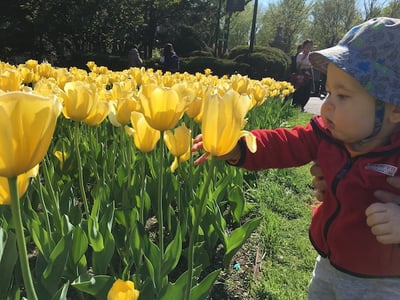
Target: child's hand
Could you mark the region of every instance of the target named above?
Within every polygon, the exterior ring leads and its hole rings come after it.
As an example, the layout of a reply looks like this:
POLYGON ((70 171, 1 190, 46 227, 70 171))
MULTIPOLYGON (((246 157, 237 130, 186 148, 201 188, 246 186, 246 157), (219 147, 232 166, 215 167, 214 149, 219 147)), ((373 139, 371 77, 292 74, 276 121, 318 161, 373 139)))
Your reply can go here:
POLYGON ((325 191, 327 190, 327 184, 322 173, 322 171, 318 163, 315 162, 310 168, 310 172, 312 176, 314 176, 312 181, 315 191, 315 195, 318 201, 323 201, 325 191))
MULTIPOLYGON (((198 134, 193 140, 193 143, 191 151, 195 153, 204 149, 203 145, 202 134, 198 134)), ((207 152, 203 154, 198 158, 194 161, 195 166, 196 165, 199 165, 205 162, 207 159, 209 155, 209 153, 207 152)))
POLYGON ((400 243, 400 206, 395 203, 373 203, 366 209, 367 221, 368 226, 371 228, 371 232, 375 235, 377 240, 383 244, 396 244, 400 243))
MULTIPOLYGON (((232 164, 234 164, 239 160, 241 156, 241 152, 239 147, 237 144, 230 152, 224 155, 216 157, 221 160, 225 160, 232 164)), ((203 144, 202 134, 198 134, 193 140, 193 143, 191 151, 196 152, 200 151, 204 149, 203 144)), ((197 159, 194 162, 195 165, 199 165, 205 162, 209 156, 211 154, 207 152, 203 154, 197 159)))

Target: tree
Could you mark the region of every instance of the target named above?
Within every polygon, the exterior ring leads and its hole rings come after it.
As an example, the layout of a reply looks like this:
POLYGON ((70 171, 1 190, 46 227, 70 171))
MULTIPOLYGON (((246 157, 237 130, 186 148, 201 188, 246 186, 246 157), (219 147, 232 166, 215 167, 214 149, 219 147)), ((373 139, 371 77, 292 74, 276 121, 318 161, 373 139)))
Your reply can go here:
POLYGON ((365 20, 367 20, 376 17, 380 15, 382 9, 379 5, 379 0, 364 0, 363 3, 364 10, 365 14, 365 20))
POLYGON ((400 18, 400 1, 398 0, 392 0, 387 6, 382 9, 382 16, 384 16, 396 18, 400 18))
POLYGON ((312 9, 311 18, 313 25, 311 29, 311 36, 315 44, 320 48, 327 48, 336 45, 337 43, 350 28, 355 25, 361 23, 361 14, 357 11, 355 0, 320 0, 315 2, 312 9))
POLYGON ((228 48, 232 48, 239 45, 247 45, 249 40, 249 33, 251 25, 253 13, 253 5, 251 4, 245 6, 245 10, 241 12, 236 12, 232 14, 230 25, 229 35, 228 48))
POLYGON ((305 0, 280 0, 275 4, 271 3, 262 18, 262 25, 257 36, 258 44, 269 45, 279 48, 288 54, 293 51, 303 38, 304 33, 308 20, 309 10, 309 6, 307 5, 305 0))

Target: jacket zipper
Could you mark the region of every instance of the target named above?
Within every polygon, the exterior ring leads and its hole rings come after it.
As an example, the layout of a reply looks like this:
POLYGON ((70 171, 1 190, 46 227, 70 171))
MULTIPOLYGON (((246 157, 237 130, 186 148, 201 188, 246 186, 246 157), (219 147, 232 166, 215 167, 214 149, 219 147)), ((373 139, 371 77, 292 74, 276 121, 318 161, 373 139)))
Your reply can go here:
MULTIPOLYGON (((340 212, 341 208, 341 204, 337 198, 336 197, 336 192, 339 181, 345 176, 352 166, 354 161, 353 159, 349 157, 346 163, 342 169, 338 172, 333 181, 332 186, 332 192, 336 199, 337 203, 337 207, 333 214, 329 217, 324 227, 324 238, 326 242, 329 229, 331 225, 336 218, 340 212)), ((328 258, 331 254, 329 250, 328 256, 328 258)))

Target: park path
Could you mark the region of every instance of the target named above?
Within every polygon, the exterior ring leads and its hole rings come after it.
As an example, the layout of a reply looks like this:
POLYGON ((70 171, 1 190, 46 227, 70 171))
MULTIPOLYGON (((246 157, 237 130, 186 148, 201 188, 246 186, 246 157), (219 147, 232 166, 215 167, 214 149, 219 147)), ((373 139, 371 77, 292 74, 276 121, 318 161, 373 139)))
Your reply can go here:
POLYGON ((304 108, 305 112, 306 112, 319 115, 320 113, 320 109, 323 102, 319 97, 310 97, 309 101, 307 103, 304 108))

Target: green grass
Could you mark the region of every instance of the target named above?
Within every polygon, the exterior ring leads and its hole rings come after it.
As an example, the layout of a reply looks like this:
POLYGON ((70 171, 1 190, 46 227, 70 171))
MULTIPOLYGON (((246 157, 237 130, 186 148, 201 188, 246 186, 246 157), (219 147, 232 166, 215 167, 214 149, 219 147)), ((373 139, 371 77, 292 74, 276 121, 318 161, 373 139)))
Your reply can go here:
MULTIPOLYGON (((302 167, 278 170, 272 169, 258 172, 244 171, 246 186, 245 191, 248 202, 253 204, 256 214, 263 216, 261 224, 233 259, 243 266, 239 271, 231 270, 225 270, 214 290, 225 291, 209 297, 212 300, 228 300, 235 299, 248 300, 269 299, 278 300, 307 299, 308 284, 311 278, 315 259, 317 255, 308 238, 308 229, 310 222, 314 195, 312 185, 312 177, 309 172, 310 164, 302 167), (256 260, 256 253, 261 253, 263 257, 259 274, 255 277, 253 267, 256 260)), ((290 101, 282 103, 280 100, 274 99, 265 102, 263 106, 253 111, 249 118, 247 129, 280 127, 291 128, 297 125, 304 125, 310 121, 312 114, 306 113, 301 113, 299 109, 291 107, 290 101)))
MULTIPOLYGON (((265 255, 262 264, 261 273, 250 285, 251 299, 272 299, 276 300, 307 299, 308 284, 311 277, 316 253, 308 239, 308 228, 311 216, 311 205, 313 201, 313 191, 311 183, 312 178, 309 172, 310 165, 301 167, 281 170, 267 170, 259 173, 252 187, 248 191, 249 195, 259 206, 259 213, 265 217, 257 233, 257 237, 265 255)), ((302 113, 296 113, 282 125, 286 127, 293 127, 294 125, 307 123, 313 115, 302 113)))
POLYGON ((313 196, 309 166, 282 170, 269 170, 264 172, 257 181, 257 187, 250 191, 259 202, 260 212, 264 219, 259 229, 259 238, 262 242, 265 255, 261 274, 251 285, 251 293, 255 299, 306 299, 308 283, 310 279, 316 253, 313 249, 308 239, 308 228, 310 220, 312 200, 313 196))

